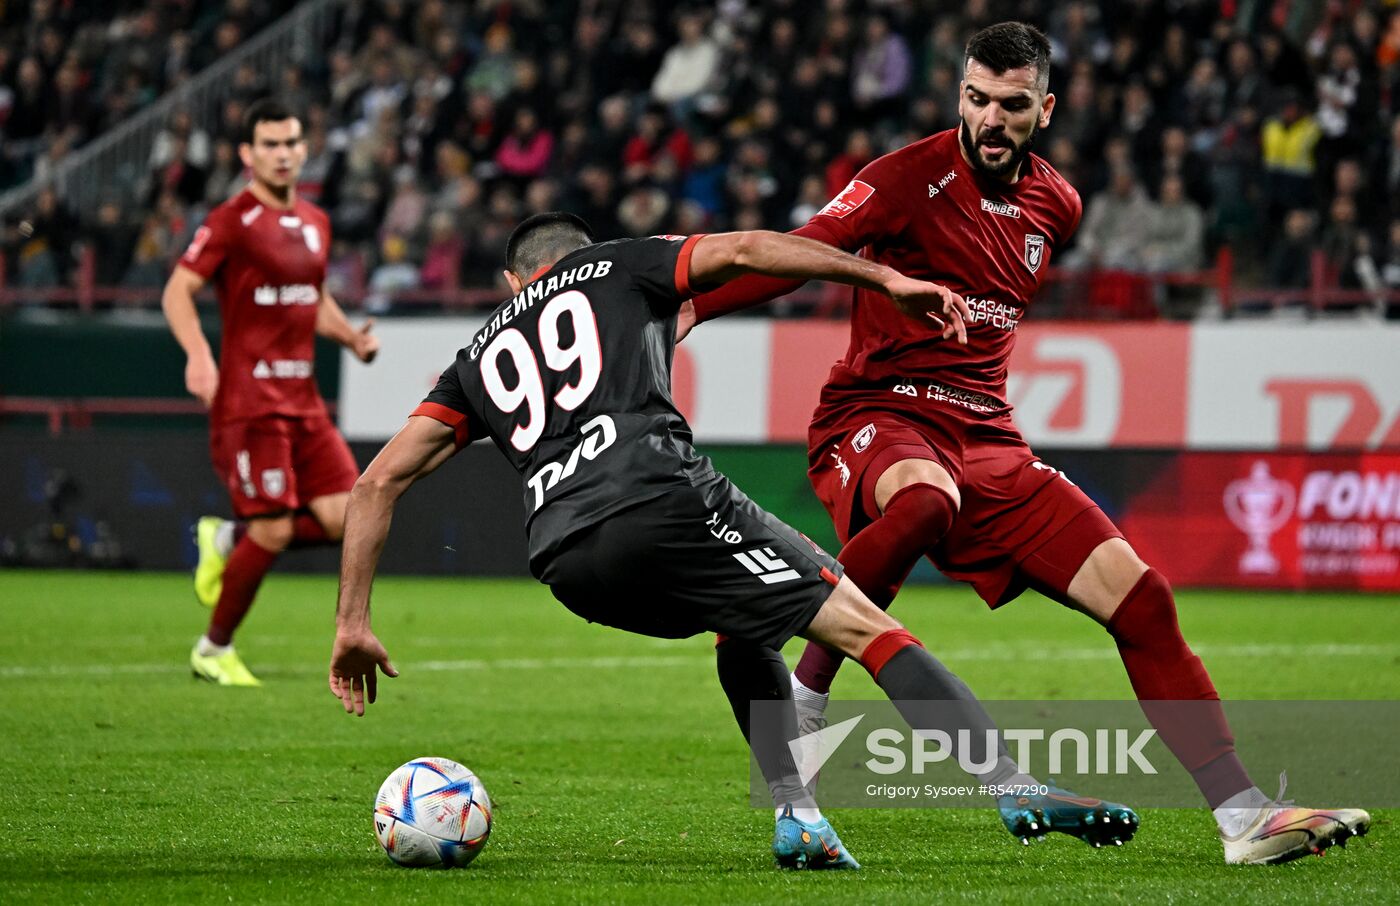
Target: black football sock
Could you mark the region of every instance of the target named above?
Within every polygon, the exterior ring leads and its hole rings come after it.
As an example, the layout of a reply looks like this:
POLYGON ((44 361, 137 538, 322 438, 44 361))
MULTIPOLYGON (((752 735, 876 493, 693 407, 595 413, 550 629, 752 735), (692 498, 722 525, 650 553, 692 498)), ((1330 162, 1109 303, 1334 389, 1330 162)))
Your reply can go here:
POLYGON ((797 808, 815 808, 816 804, 811 792, 800 780, 794 757, 788 743, 798 737, 796 713, 793 707, 790 674, 782 655, 777 650, 736 639, 721 638, 716 647, 716 663, 720 681, 741 730, 764 776, 776 807, 790 804, 797 808), (786 707, 775 706, 763 708, 757 721, 752 720, 752 702, 787 702, 786 707))
POLYGON ((947 734, 960 763, 967 772, 983 783, 1000 785, 1030 783, 1032 779, 1018 771, 1016 763, 1010 756, 993 720, 964 682, 924 649, 915 637, 903 629, 888 631, 875 639, 861 656, 861 662, 914 730, 940 730, 947 734), (989 750, 989 738, 995 741, 989 750))

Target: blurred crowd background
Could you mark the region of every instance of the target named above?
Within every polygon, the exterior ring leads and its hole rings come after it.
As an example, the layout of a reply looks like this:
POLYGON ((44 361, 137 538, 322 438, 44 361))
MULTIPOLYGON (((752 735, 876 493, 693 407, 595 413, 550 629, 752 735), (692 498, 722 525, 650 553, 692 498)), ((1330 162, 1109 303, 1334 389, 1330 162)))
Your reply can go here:
MULTIPOLYGON (((151 150, 145 178, 80 211, 51 189, 4 219, 4 280, 12 287, 70 286, 85 251, 94 257, 98 285, 158 288, 204 214, 245 182, 236 151, 242 111, 256 98, 273 93, 303 111, 309 154, 300 190, 332 215, 332 289, 381 311, 400 296, 496 285, 506 237, 521 216, 558 207, 581 214, 602 237, 800 226, 874 157, 956 124, 963 43, 979 27, 1011 17, 1037 23, 1054 41, 1055 117, 1036 147, 1083 195, 1086 213, 1075 244, 1055 262, 1062 271, 1189 275, 1210 269, 1228 249, 1232 278, 1242 286, 1293 288, 1328 286, 1379 294, 1400 288, 1400 9, 1395 0, 970 0, 953 4, 892 0, 724 0, 709 4, 606 0, 353 0, 339 7, 331 41, 309 66, 236 70, 219 122, 201 124, 177 109, 151 150)), ((62 158, 234 49, 283 12, 272 0, 33 1, 0 3, 0 189, 44 178, 62 158)))

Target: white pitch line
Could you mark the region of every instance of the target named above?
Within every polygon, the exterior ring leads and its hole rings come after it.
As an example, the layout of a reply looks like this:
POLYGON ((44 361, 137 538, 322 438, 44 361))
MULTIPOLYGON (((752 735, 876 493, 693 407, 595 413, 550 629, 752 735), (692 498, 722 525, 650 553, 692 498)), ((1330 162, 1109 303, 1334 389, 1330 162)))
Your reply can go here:
MULTIPOLYGON (((709 653, 667 655, 436 660, 403 663, 409 672, 448 672, 502 670, 692 668, 712 663, 713 657, 709 653)), ((1250 645, 1198 645, 1193 650, 1209 659, 1281 657, 1400 657, 1400 645, 1336 644, 1254 644, 1250 645)), ((948 651, 934 651, 935 655, 951 663, 974 661, 1010 662, 1029 658, 1042 662, 1085 660, 1118 660, 1118 651, 1110 644, 1095 648, 1013 647, 997 645, 948 651)), ((21 679, 139 675, 174 675, 187 673, 189 668, 176 662, 149 664, 62 664, 0 667, 0 679, 21 679)), ((325 667, 304 663, 295 665, 259 665, 263 673, 285 675, 318 675, 325 667)))

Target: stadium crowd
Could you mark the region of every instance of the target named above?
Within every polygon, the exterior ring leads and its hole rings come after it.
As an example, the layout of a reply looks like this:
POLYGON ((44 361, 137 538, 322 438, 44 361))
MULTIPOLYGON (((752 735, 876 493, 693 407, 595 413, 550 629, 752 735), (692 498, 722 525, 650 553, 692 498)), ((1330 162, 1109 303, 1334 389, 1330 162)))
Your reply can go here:
MULTIPOLYGON (((31 210, 8 216, 1 239, 11 284, 41 286, 71 282, 78 248, 95 248, 98 284, 157 288, 205 212, 242 184, 236 148, 241 111, 256 97, 273 93, 303 110, 309 154, 301 191, 330 211, 336 235, 331 268, 333 287, 350 298, 367 288, 370 308, 386 309, 393 292, 490 286, 498 280, 506 235, 522 215, 560 207, 581 214, 605 237, 801 225, 874 157, 955 124, 963 42, 978 27, 1010 17, 1042 25, 1054 43, 1056 111, 1036 147, 1080 190, 1086 209, 1076 242, 1056 263, 1067 268, 1166 273, 1199 270, 1227 245, 1242 283, 1307 288, 1319 251, 1329 286, 1400 290, 1400 7, 1394 0, 972 0, 950 7, 905 0, 729 0, 692 7, 645 1, 351 0, 317 69, 238 73, 220 123, 200 124, 177 112, 151 152, 148 179, 87 212, 70 211, 54 191, 41 192, 31 210)), ((45 171, 57 157, 174 85, 268 20, 259 0, 128 2, 129 13, 102 17, 71 0, 5 5, 0 55, 0 184, 45 171)))

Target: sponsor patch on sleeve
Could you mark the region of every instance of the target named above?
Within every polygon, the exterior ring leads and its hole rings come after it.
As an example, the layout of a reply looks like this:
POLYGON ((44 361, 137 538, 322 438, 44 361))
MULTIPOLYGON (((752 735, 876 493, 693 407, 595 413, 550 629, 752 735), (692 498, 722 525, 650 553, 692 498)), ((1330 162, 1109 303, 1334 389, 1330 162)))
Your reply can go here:
POLYGON ((860 180, 856 179, 851 181, 839 195, 827 204, 819 213, 839 218, 843 218, 856 210, 873 196, 875 190, 872 186, 860 180))
POLYGON ((208 241, 212 236, 212 230, 207 226, 200 226, 196 231, 190 243, 182 257, 185 262, 192 263, 197 262, 199 257, 208 241))

